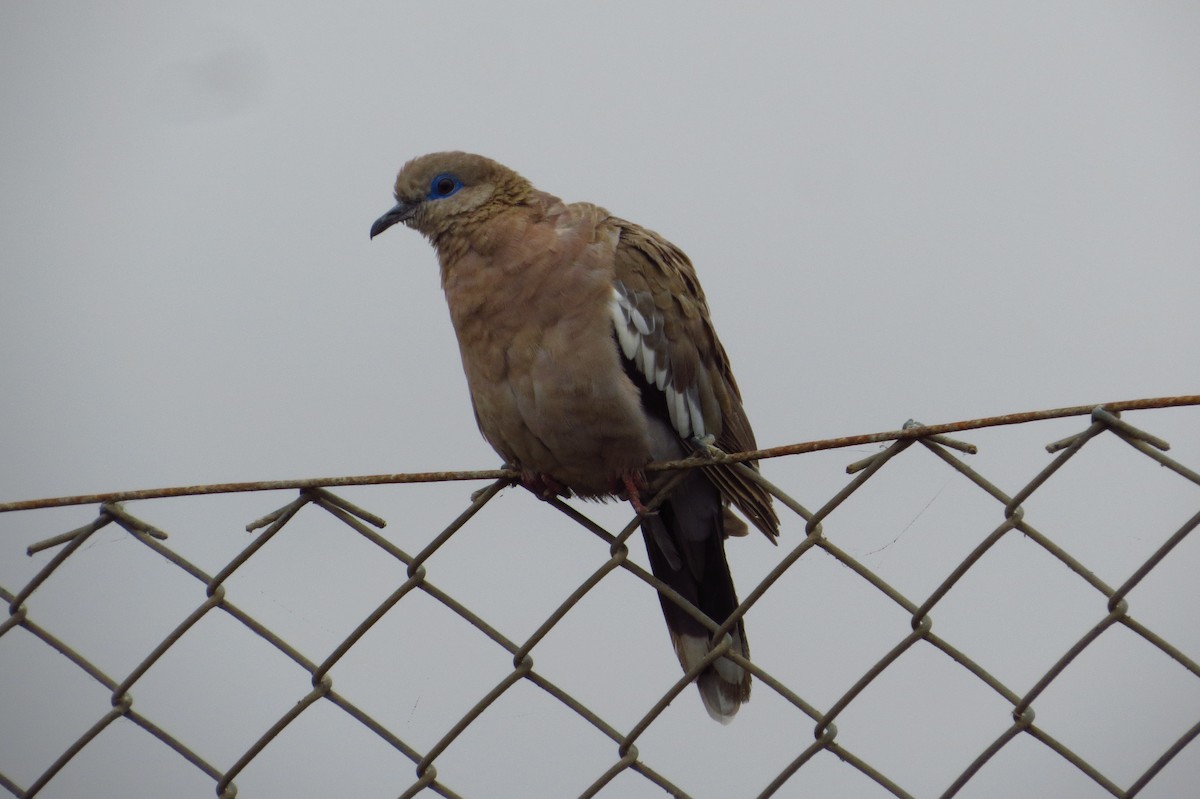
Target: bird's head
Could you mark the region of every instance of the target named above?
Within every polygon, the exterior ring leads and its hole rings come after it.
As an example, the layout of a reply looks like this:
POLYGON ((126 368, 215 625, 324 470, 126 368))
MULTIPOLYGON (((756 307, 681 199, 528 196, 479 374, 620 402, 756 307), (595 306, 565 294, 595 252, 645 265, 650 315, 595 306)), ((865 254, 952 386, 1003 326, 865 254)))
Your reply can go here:
POLYGON ((439 152, 418 157, 406 163, 397 176, 394 191, 396 205, 373 223, 370 234, 372 238, 397 223, 402 223, 420 232, 435 242, 443 234, 468 221, 484 221, 500 211, 523 202, 531 190, 529 183, 516 173, 500 164, 482 156, 461 152, 439 152))

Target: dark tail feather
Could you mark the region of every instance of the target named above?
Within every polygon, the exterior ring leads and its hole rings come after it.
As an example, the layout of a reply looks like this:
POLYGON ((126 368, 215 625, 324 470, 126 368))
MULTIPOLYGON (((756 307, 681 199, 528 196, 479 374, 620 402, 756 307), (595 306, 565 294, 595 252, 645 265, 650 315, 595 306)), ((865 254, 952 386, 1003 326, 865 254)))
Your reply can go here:
MULTIPOLYGON (((652 570, 655 575, 720 625, 739 605, 725 556, 723 528, 725 513, 717 488, 698 470, 692 470, 659 509, 658 514, 644 519, 642 526, 652 570)), ((750 695, 751 674, 728 659, 721 658, 706 668, 697 678, 697 685, 709 716, 727 724, 750 695)), ((688 670, 707 654, 710 644, 709 631, 674 602, 660 595, 660 602, 676 653, 684 670, 688 670)), ((743 623, 740 619, 731 631, 734 650, 745 658, 750 656, 743 623)))

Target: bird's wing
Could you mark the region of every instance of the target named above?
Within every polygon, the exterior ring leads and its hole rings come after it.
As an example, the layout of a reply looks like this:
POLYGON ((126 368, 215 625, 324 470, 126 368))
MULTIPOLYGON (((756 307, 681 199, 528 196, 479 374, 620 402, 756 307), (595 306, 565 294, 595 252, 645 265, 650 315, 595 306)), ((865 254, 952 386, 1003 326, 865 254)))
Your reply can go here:
MULTIPOLYGON (((611 217, 606 222, 618 230, 611 311, 620 351, 644 380, 643 390, 657 394, 652 399, 661 399, 673 429, 685 443, 711 435, 717 446, 727 452, 740 452, 757 448, 726 354, 712 326, 705 297, 688 256, 659 235, 627 221, 611 217)), ((730 466, 718 465, 704 468, 724 499, 731 502, 771 540, 778 534, 778 522, 768 492, 730 466)))

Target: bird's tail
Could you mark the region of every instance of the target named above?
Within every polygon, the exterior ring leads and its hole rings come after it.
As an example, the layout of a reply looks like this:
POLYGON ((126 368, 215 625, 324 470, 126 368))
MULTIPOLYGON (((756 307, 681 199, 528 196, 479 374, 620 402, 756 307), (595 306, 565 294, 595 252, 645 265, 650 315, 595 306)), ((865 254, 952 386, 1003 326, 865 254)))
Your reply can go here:
MULTIPOLYGON (((655 515, 646 517, 641 524, 653 574, 719 624, 724 622, 739 605, 724 552, 725 509, 715 486, 698 470, 692 470, 674 490, 655 515)), ((697 677, 697 686, 709 716, 723 723, 729 723, 750 694, 751 674, 727 658, 718 658, 697 677)), ((710 633, 703 625, 669 598, 660 595, 660 602, 676 653, 684 670, 688 670, 705 657, 710 648, 710 633)), ((749 658, 749 648, 743 622, 739 619, 730 632, 734 652, 749 658)))

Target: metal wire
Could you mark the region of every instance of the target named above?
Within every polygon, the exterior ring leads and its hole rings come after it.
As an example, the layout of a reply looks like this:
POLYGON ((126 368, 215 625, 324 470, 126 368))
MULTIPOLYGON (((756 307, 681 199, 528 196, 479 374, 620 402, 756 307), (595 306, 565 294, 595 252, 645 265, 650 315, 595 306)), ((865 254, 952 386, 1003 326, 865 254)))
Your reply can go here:
MULTIPOLYGON (((813 723, 812 741, 795 741, 793 758, 776 773, 757 775, 757 797, 773 796, 824 751, 892 796, 912 797, 900 779, 846 744, 836 722, 907 653, 920 648, 941 655, 1009 707, 1010 718, 939 795, 954 797, 1017 739, 1035 742, 1104 792, 1119 797, 1135 797, 1200 734, 1200 721, 1176 738, 1133 781, 1120 782, 1102 762, 1091 762, 1036 723, 1035 705, 1048 688, 1065 680, 1069 666, 1110 628, 1121 627, 1200 681, 1200 666, 1193 656, 1131 614, 1130 594, 1200 525, 1200 511, 1173 530, 1153 531, 1162 538, 1151 555, 1130 567, 1120 585, 1111 587, 1028 519, 1024 504, 1098 438, 1118 441, 1183 479, 1181 485, 1200 488, 1200 472, 1167 456, 1168 443, 1121 418, 1121 411, 1200 404, 1200 396, 1150 399, 1018 414, 940 425, 908 425, 899 431, 831 439, 724 456, 735 462, 785 456, 868 443, 892 442, 883 450, 850 465, 851 480, 814 512, 754 471, 743 469, 804 521, 805 537, 780 554, 777 565, 749 590, 734 617, 717 624, 631 559, 626 543, 639 527, 637 517, 614 533, 570 505, 555 499, 547 503, 607 545, 609 551, 527 637, 516 641, 486 619, 487 609, 472 608, 430 579, 432 560, 516 475, 503 470, 196 486, 12 502, 0 506, 0 512, 88 504, 98 505, 97 518, 78 528, 29 545, 29 554, 60 548, 26 584, 13 591, 0 587, 9 615, 0 625, 0 640, 20 628, 103 688, 111 704, 26 786, 0 771, 0 788, 17 797, 34 797, 117 720, 126 720, 167 747, 210 780, 218 797, 236 797, 236 779, 269 745, 320 702, 343 713, 412 763, 413 778, 396 786, 395 795, 411 797, 426 791, 457 798, 450 769, 443 778, 437 767, 447 752, 495 702, 519 685, 532 686, 613 744, 611 761, 591 777, 581 796, 599 795, 619 777, 632 774, 672 796, 690 795, 640 754, 637 743, 705 664, 680 677, 631 725, 622 727, 605 718, 604 708, 587 705, 536 668, 533 656, 550 632, 608 576, 620 570, 649 585, 713 631, 716 644, 705 663, 723 655, 752 672, 762 691, 770 691, 813 723), (429 745, 421 748, 334 689, 333 669, 393 608, 415 595, 426 596, 466 623, 511 659, 511 667, 429 745), (896 639, 832 701, 821 704, 731 649, 727 632, 809 554, 819 550, 910 617, 910 632, 896 639), (220 765, 144 714, 131 695, 140 680, 196 625, 211 614, 223 614, 308 673, 311 686, 230 763, 220 765), (1100 601, 1094 621, 1029 686, 1011 686, 934 630, 933 614, 949 593, 1003 542, 1017 536, 1031 543, 1078 578, 1100 601), (233 603, 226 584, 272 540, 300 515, 323 512, 404 569, 405 579, 329 651, 311 657, 233 603), (823 525, 883 470, 903 468, 905 452, 925 449, 996 503, 997 522, 927 596, 907 596, 825 535, 823 525), (196 583, 199 596, 191 611, 128 673, 114 677, 37 622, 37 592, 98 531, 112 524, 196 583), (295 499, 247 525, 256 537, 215 574, 210 574, 167 544, 168 534, 119 503, 198 494, 271 490, 298 489, 295 499), (411 554, 380 534, 386 520, 328 491, 329 486, 477 479, 493 481, 419 551, 411 554), (1046 447, 1055 457, 1011 495, 975 471, 961 458, 975 447, 944 436, 978 428, 1088 415, 1086 428, 1046 447)), ((709 461, 692 459, 655 468, 691 468, 709 461)))

